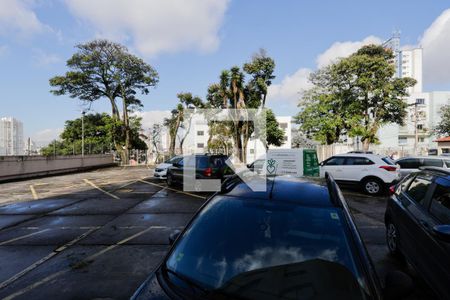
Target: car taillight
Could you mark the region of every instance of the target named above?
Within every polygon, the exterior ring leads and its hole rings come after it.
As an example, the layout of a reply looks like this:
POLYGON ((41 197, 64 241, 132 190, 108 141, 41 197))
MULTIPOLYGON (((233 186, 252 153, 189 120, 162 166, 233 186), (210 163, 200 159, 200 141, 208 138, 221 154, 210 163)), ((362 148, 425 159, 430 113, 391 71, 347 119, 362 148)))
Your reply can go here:
POLYGON ((206 168, 203 173, 204 173, 204 176, 210 177, 212 174, 212 168, 206 168))
POLYGON ((389 194, 392 195, 396 192, 395 191, 396 186, 395 185, 391 185, 393 186, 390 186, 389 190, 389 194))
POLYGON ((381 168, 387 171, 393 171, 393 172, 397 171, 397 168, 394 166, 382 166, 378 167, 381 168))

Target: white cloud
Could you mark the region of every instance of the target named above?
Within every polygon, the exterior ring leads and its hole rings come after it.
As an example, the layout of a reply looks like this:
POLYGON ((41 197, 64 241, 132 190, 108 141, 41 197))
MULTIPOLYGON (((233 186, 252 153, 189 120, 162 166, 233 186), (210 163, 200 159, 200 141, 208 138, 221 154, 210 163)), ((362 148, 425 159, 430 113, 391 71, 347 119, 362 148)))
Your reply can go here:
POLYGON ((274 84, 269 86, 268 95, 268 100, 278 100, 287 101, 293 104, 297 102, 299 98, 302 91, 307 89, 311 87, 311 84, 308 79, 312 69, 305 68, 301 68, 291 75, 287 75, 280 84, 274 84))
POLYGON ((319 69, 334 62, 339 58, 345 57, 355 52, 360 48, 365 45, 372 44, 380 44, 383 42, 380 38, 373 36, 369 36, 361 41, 356 41, 336 42, 330 47, 325 51, 319 55, 316 60, 317 66, 319 69))
POLYGON ((438 17, 424 33, 422 38, 420 40, 420 44, 423 48, 423 53, 424 81, 427 83, 435 83, 439 84, 444 83, 448 83, 450 76, 450 9, 447 9, 438 17))
POLYGON ((166 118, 170 116, 170 111, 169 110, 165 111, 151 111, 135 112, 134 115, 141 117, 142 117, 142 129, 147 130, 153 126, 153 124, 162 124, 164 120, 164 118, 166 118))
POLYGON ((197 50, 203 52, 213 51, 218 47, 220 40, 218 33, 228 6, 229 0, 107 0, 66 0, 69 9, 78 18, 91 24, 97 32, 98 36, 110 38, 121 42, 130 41, 134 48, 146 55, 153 56, 163 52, 176 52, 186 50, 197 50))
MULTIPOLYGON (((299 68, 295 73, 284 77, 281 83, 270 86, 268 93, 268 101, 272 102, 277 101, 278 103, 283 102, 287 106, 291 106, 296 105, 301 95, 301 92, 308 89, 312 86, 308 79, 310 74, 313 70, 306 68, 299 68)), ((356 41, 336 42, 327 49, 316 57, 317 68, 321 68, 335 61, 339 58, 345 57, 353 53, 364 45, 373 44, 379 44, 383 41, 379 38, 374 36, 369 36, 361 41, 356 41)))
POLYGON ((63 130, 63 128, 54 128, 52 129, 46 129, 36 132, 31 138, 33 141, 40 145, 44 145, 49 143, 50 142, 55 139, 58 139, 63 130))
POLYGON ((48 53, 40 49, 36 49, 32 51, 34 52, 33 59, 36 66, 43 67, 59 63, 63 61, 61 57, 59 55, 52 53, 48 53))
POLYGON ((20 36, 27 36, 35 33, 39 33, 44 31, 47 27, 47 26, 40 22, 36 15, 31 8, 30 5, 32 2, 28 1, 18 0, 0 0, 0 35, 8 35, 17 34, 20 36))

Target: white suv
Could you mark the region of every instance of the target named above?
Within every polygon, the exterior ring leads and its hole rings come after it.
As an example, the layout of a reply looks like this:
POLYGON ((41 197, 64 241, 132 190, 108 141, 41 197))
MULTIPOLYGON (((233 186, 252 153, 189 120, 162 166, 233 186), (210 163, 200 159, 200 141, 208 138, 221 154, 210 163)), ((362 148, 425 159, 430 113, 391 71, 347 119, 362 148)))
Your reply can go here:
POLYGON ((341 183, 356 184, 360 184, 364 191, 369 194, 374 195, 382 193, 385 187, 396 183, 400 177, 398 167, 391 158, 372 154, 347 153, 347 154, 335 155, 322 162, 320 165, 320 176, 324 177, 326 172, 332 175, 337 182, 341 183))

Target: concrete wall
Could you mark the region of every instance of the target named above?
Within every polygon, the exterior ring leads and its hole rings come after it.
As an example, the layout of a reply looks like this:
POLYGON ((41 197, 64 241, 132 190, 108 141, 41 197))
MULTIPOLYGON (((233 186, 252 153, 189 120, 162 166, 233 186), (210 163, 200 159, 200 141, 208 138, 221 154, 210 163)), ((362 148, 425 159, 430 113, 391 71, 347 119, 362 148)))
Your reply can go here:
POLYGON ((82 158, 81 155, 75 156, 58 156, 54 157, 34 156, 0 156, 0 181, 18 179, 55 174, 71 172, 86 169, 114 165, 113 156, 109 154, 105 155, 86 155, 82 158))

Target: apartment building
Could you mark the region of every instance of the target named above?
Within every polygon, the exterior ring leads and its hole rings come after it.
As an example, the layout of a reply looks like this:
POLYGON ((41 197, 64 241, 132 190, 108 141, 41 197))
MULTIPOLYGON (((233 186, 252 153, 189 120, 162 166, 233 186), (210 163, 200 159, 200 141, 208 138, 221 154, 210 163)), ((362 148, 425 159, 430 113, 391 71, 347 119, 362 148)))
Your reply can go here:
POLYGON ((21 121, 11 117, 4 117, 0 119, 0 155, 24 155, 23 125, 21 121))

